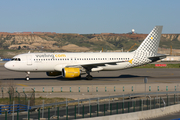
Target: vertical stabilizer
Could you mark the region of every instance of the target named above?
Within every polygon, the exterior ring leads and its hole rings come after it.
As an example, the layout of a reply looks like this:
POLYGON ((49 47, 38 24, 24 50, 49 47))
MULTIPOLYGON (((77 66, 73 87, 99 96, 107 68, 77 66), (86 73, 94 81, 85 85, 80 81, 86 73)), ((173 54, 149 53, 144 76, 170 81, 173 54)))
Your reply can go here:
POLYGON ((155 26, 154 28, 150 33, 141 44, 136 51, 137 54, 143 54, 143 55, 148 57, 155 56, 157 53, 158 49, 161 36, 161 34, 163 26, 155 26))

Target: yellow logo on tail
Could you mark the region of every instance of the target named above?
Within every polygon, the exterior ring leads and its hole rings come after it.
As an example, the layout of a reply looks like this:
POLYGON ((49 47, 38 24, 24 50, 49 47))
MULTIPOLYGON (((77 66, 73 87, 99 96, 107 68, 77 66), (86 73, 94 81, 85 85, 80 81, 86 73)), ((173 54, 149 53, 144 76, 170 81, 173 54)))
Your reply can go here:
POLYGON ((132 64, 133 59, 129 60, 128 62, 132 64))

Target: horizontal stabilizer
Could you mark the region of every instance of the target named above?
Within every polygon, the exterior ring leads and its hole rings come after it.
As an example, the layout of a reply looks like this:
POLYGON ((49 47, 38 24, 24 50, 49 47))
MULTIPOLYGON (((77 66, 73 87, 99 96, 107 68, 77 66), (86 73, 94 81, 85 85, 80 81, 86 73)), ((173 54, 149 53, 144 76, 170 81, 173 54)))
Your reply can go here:
POLYGON ((163 59, 164 57, 165 59, 167 55, 162 54, 158 54, 156 55, 151 57, 147 57, 151 60, 152 60, 152 62, 163 59))

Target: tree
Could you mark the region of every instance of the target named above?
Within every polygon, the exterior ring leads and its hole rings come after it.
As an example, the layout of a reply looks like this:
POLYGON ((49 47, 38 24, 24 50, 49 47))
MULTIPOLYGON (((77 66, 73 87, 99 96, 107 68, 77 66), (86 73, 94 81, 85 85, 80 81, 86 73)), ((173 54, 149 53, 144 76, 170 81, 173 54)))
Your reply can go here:
POLYGON ((19 51, 21 48, 21 46, 19 46, 18 49, 19 51))

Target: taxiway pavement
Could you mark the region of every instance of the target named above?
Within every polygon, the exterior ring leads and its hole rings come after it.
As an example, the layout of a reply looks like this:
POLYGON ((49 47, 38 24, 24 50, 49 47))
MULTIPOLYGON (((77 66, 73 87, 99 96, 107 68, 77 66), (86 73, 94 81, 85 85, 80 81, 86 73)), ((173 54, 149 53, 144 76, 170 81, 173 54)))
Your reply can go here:
POLYGON ((0 69, 0 83, 1 87, 4 87, 4 92, 8 90, 8 86, 13 85, 17 90, 21 92, 24 90, 29 92, 33 88, 36 92, 36 97, 63 97, 76 99, 79 98, 85 98, 105 96, 112 95, 120 94, 124 94, 147 91, 152 92, 157 91, 157 87, 159 86, 160 91, 166 91, 168 85, 168 91, 175 91, 175 85, 177 90, 180 90, 180 69, 176 68, 177 69, 171 68, 167 69, 163 68, 135 68, 123 70, 115 71, 109 71, 95 72, 91 74, 93 76, 93 80, 86 80, 84 74, 81 80, 69 79, 65 79, 61 77, 51 77, 47 76, 45 72, 38 72, 30 74, 30 81, 25 80, 26 72, 17 72, 6 70, 1 64, 0 69), (145 87, 144 80, 147 76, 148 82, 145 87), (149 91, 149 86, 152 89, 149 91), (89 93, 88 91, 89 88, 89 93), (98 88, 98 93, 97 91, 98 88), (106 88, 106 93, 105 91, 106 88))

